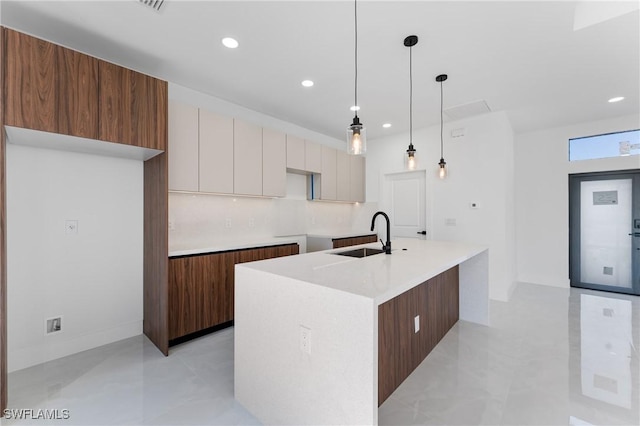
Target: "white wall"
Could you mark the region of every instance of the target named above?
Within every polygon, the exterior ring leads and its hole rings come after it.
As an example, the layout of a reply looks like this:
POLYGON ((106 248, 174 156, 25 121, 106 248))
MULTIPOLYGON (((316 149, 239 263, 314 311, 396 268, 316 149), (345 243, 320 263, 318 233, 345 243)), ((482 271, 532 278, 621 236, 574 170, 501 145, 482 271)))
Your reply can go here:
POLYGON ((605 120, 589 122, 517 135, 515 147, 517 264, 517 275, 518 281, 562 287, 569 287, 568 194, 568 174, 576 173, 615 170, 636 169, 640 168, 640 156, 623 157, 595 160, 588 160, 569 163, 568 158, 568 139, 640 128, 640 118, 637 114, 605 120))
POLYGON ((9 372, 142 333, 143 245, 143 163, 138 161, 43 149, 7 144, 7 188, 8 356, 9 372), (45 336, 44 319, 59 315, 63 317, 62 332, 45 336), (78 220, 78 234, 65 234, 65 220, 78 220))
MULTIPOLYGON (((418 152, 419 169, 427 169, 426 196, 426 218, 428 239, 471 242, 489 245, 490 298, 500 300, 509 300, 515 281, 515 248, 513 132, 505 112, 488 114, 444 124, 444 157, 449 168, 449 177, 442 181, 437 178, 438 164, 440 156, 440 125, 414 130, 413 142, 418 152), (450 138, 451 129, 464 129, 464 137, 450 138), (456 226, 445 225, 446 219, 455 219, 456 226), (472 202, 479 203, 480 209, 472 209, 468 206, 472 202)), ((378 201, 385 173, 403 171, 409 134, 401 134, 386 138, 369 141, 367 156, 367 201, 378 201)))

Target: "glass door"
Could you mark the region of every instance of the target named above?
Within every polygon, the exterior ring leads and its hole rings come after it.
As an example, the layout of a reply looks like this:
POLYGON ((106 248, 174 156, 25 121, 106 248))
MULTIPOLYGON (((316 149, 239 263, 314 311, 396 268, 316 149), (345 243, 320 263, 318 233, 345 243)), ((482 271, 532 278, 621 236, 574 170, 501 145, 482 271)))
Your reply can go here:
POLYGON ((570 232, 570 276, 571 286, 640 295, 640 171, 627 172, 578 174, 570 176, 569 184, 570 232))

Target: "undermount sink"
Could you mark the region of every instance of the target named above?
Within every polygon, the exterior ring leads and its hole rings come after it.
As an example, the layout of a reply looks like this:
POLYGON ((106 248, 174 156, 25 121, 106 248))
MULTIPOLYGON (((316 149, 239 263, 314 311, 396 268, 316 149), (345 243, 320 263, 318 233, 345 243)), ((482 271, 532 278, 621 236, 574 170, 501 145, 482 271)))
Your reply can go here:
POLYGON ((373 248, 358 248, 360 249, 355 249, 339 252, 335 252, 331 254, 333 254, 352 257, 361 258, 382 253, 384 253, 384 250, 373 248))

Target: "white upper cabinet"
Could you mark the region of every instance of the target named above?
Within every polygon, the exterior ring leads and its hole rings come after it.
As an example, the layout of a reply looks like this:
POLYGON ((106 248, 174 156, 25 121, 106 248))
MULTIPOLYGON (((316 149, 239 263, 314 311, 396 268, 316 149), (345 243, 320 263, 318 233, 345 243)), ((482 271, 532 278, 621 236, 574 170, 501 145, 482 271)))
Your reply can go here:
POLYGON ((262 195, 276 197, 284 197, 286 193, 286 135, 282 132, 270 129, 263 128, 262 141, 262 164, 263 170, 262 195))
POLYGON ((301 138, 287 134, 286 137, 286 167, 293 170, 301 171, 305 171, 305 141, 301 138))
POLYGON ((312 195, 316 198, 322 200, 331 200, 351 202, 365 202, 365 169, 366 161, 365 157, 359 156, 352 156, 343 151, 337 150, 323 145, 321 149, 322 165, 320 177, 319 191, 312 195))
POLYGON ((169 134, 168 159, 169 163, 169 190, 210 193, 273 197, 286 197, 287 170, 312 175, 309 182, 317 184, 311 191, 313 198, 332 201, 365 202, 365 157, 351 156, 344 151, 339 150, 275 130, 266 128, 175 101, 170 101, 168 126, 169 134))
POLYGON ((321 151, 322 145, 313 142, 305 139, 305 163, 304 170, 311 173, 321 173, 322 169, 322 156, 321 151))
POLYGON ((326 146, 321 146, 321 164, 320 187, 320 191, 319 198, 323 200, 336 200, 337 196, 336 176, 337 170, 337 150, 326 146))
POLYGON ((336 164, 337 170, 336 174, 337 192, 336 200, 340 201, 352 201, 350 195, 351 191, 350 178, 350 156, 344 151, 337 151, 337 159, 336 164))
POLYGON ((307 173, 320 173, 322 169, 321 150, 322 145, 291 135, 286 134, 286 146, 287 154, 286 167, 293 171, 307 173))
POLYGON ((198 191, 198 108, 188 105, 171 101, 169 104, 168 127, 168 147, 169 189, 176 191, 198 191))
POLYGON ((262 195, 262 127, 236 119, 234 121, 234 148, 233 169, 234 193, 245 195, 262 195))
POLYGON ((199 137, 200 143, 199 162, 200 178, 199 191, 203 192, 224 193, 230 194, 234 192, 234 118, 219 115, 215 113, 199 109, 199 137))
POLYGON ((365 166, 366 158, 362 156, 350 156, 350 200, 356 202, 365 202, 365 166))

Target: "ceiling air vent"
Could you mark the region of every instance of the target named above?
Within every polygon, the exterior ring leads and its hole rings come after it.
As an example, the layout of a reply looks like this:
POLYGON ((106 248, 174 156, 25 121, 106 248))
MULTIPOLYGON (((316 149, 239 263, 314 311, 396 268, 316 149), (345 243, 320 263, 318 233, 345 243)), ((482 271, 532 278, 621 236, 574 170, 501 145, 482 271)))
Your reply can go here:
POLYGON ((153 9, 159 12, 164 2, 164 0, 138 0, 139 2, 140 3, 153 9))
POLYGON ((447 117, 448 121, 453 121, 462 119, 491 112, 490 108, 484 100, 477 101, 448 108, 443 111, 444 115, 447 117))

